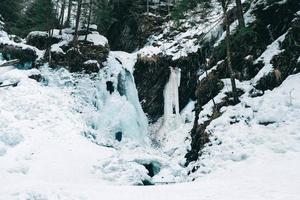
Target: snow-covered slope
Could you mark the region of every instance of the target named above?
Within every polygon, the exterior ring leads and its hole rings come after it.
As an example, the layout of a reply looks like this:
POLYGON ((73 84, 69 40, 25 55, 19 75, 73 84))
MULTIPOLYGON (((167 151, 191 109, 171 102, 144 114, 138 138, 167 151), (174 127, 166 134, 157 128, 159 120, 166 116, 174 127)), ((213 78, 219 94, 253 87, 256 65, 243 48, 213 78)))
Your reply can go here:
MULTIPOLYGON (((0 199, 6 200, 13 199, 96 199, 102 198, 113 199, 196 199, 202 198, 207 199, 286 199, 295 200, 299 197, 300 175, 298 168, 300 164, 300 136, 298 131, 300 122, 300 90, 297 86, 300 80, 299 73, 290 77, 277 89, 267 92, 264 96, 251 99, 244 94, 241 105, 226 108, 222 117, 211 124, 209 128, 222 144, 207 147, 198 172, 202 176, 193 182, 175 185, 146 187, 108 186, 108 183, 97 170, 98 163, 117 153, 115 149, 103 147, 90 142, 81 133, 87 129, 84 118, 89 112, 80 109, 81 104, 80 99, 74 97, 70 88, 59 87, 51 84, 47 86, 42 85, 24 75, 24 71, 7 69, 5 78, 16 78, 21 81, 17 87, 1 88, 1 119, 0 194, 0 199), (262 123, 271 123, 267 125, 262 123)), ((66 76, 60 83, 64 85, 69 81, 66 76)), ((144 151, 135 151, 136 156, 144 151)), ((49 73, 46 67, 42 73, 49 73)), ((246 90, 250 88, 244 84, 246 90)))

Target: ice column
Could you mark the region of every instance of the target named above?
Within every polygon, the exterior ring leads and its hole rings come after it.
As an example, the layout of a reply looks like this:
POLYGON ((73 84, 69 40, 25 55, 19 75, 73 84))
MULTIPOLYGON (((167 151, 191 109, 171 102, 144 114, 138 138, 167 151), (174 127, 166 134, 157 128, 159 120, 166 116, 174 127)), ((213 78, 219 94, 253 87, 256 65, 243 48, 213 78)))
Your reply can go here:
POLYGON ((178 124, 180 119, 179 106, 179 94, 178 89, 180 85, 181 74, 181 70, 180 69, 176 67, 177 68, 170 67, 170 75, 169 80, 166 85, 164 89, 164 123, 165 125, 169 124, 175 114, 176 124, 177 126, 178 124))

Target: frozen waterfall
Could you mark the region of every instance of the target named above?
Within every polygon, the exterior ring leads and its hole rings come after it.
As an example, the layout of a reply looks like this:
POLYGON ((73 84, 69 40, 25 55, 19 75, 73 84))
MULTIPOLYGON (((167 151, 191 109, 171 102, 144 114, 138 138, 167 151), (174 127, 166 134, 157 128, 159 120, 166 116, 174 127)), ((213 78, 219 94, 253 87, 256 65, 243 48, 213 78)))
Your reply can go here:
POLYGON ((120 73, 119 76, 118 85, 122 85, 121 87, 123 91, 119 93, 123 92, 126 97, 128 102, 134 107, 136 115, 136 121, 140 135, 141 133, 143 138, 147 132, 148 124, 148 120, 145 114, 142 109, 141 105, 139 101, 138 94, 132 73, 126 69, 120 73))
POLYGON ((176 67, 177 68, 170 67, 170 73, 169 80, 165 86, 164 91, 164 125, 168 125, 169 123, 173 123, 170 121, 174 121, 173 119, 175 116, 175 126, 177 127, 180 121, 179 104, 179 94, 178 89, 180 85, 181 74, 181 70, 180 69, 176 67))
POLYGON ((122 58, 117 57, 121 61, 117 61, 113 53, 108 59, 107 67, 100 72, 100 81, 101 79, 99 90, 101 98, 100 99, 102 105, 98 112, 99 114, 95 120, 95 125, 97 130, 96 137, 99 143, 109 143, 117 141, 130 141, 138 143, 147 143, 148 141, 147 131, 148 127, 148 119, 143 111, 138 98, 138 93, 135 84, 133 74, 123 64, 129 63, 122 62, 122 58), (109 91, 106 90, 108 84, 110 87, 109 91))

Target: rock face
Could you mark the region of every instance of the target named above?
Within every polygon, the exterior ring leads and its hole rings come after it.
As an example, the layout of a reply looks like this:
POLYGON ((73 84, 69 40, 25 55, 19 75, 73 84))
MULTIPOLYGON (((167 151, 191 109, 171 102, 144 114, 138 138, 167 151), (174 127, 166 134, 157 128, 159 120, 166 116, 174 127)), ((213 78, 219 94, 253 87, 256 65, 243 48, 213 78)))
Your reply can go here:
MULTIPOLYGON (((74 48, 71 46, 64 46, 63 48, 65 49, 66 53, 62 52, 51 52, 51 59, 50 66, 54 67, 57 66, 67 66, 71 72, 77 72, 84 71, 88 73, 94 72, 98 72, 101 67, 102 67, 102 63, 105 61, 108 56, 109 52, 109 47, 107 44, 106 46, 96 45, 91 44, 82 42, 83 43, 79 43, 79 48, 78 49, 74 48)), ((49 50, 46 54, 46 59, 49 59, 49 50)))
POLYGON ((171 57, 157 56, 147 57, 143 57, 139 56, 137 61, 135 67, 134 75, 136 84, 139 94, 139 98, 141 102, 143 109, 150 119, 150 121, 154 122, 163 115, 164 105, 164 98, 163 94, 164 88, 168 80, 170 73, 169 67, 177 67, 181 69, 181 81, 179 89, 179 103, 180 111, 188 103, 190 99, 195 99, 194 92, 197 84, 197 80, 198 76, 197 73, 199 66, 198 58, 198 54, 191 54, 189 57, 185 57, 174 61, 171 57))
POLYGON ((107 39, 95 31, 89 32, 86 38, 86 31, 82 31, 78 33, 83 35, 79 35, 78 41, 75 45, 72 40, 73 36, 72 33, 63 33, 72 39, 67 40, 63 40, 58 43, 54 44, 49 48, 47 50, 45 54, 44 60, 49 62, 50 66, 53 67, 62 66, 68 68, 72 72, 84 72, 89 73, 98 72, 101 67, 103 67, 102 64, 107 58, 110 50, 107 39))
POLYGON ((135 1, 129 0, 118 2, 118 5, 114 6, 114 11, 120 14, 117 17, 116 21, 111 27, 108 32, 107 36, 109 40, 112 50, 120 50, 130 52, 142 47, 147 41, 148 37, 154 33, 161 31, 160 25, 161 26, 167 14, 168 9, 166 5, 166 0, 160 0, 160 6, 158 7, 158 2, 149 0, 149 12, 153 13, 155 14, 146 14, 147 10, 146 8, 147 2, 146 0, 139 0, 135 1))
POLYGON ((0 51, 5 59, 8 60, 15 59, 19 59, 21 64, 30 63, 34 63, 35 61, 38 57, 36 53, 33 49, 27 48, 25 48, 25 49, 20 46, 13 45, 3 44, 0 43, 0 51))
POLYGON ((132 17, 128 17, 125 21, 121 21, 113 25, 109 32, 108 37, 113 50, 121 50, 129 52, 135 51, 133 50, 140 48, 147 42, 147 39, 152 33, 161 31, 160 26, 163 21, 161 17, 152 15, 140 14, 138 16, 132 17))

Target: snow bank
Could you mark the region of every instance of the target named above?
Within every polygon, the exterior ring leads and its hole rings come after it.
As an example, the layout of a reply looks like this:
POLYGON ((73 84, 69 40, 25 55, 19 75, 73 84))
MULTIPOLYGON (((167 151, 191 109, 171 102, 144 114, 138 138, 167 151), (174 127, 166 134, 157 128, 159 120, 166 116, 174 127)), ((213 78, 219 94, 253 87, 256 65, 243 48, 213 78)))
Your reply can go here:
MULTIPOLYGON (((236 162, 244 162, 250 164, 268 159, 273 162, 272 158, 278 156, 284 158, 286 156, 300 156, 299 134, 295 131, 299 129, 300 121, 299 122, 300 104, 299 99, 300 91, 296 85, 300 80, 300 74, 296 74, 285 80, 281 86, 271 91, 267 91, 264 96, 254 98, 248 97, 251 87, 249 82, 238 83, 238 86, 247 92, 241 97, 241 103, 235 106, 226 107, 221 110, 223 112, 222 116, 216 119, 208 126, 207 131, 211 134, 212 144, 205 147, 204 152, 200 159, 193 166, 198 166, 199 168, 195 176, 202 176, 209 172, 215 172, 215 170, 226 170, 236 165, 236 162)), ((204 113, 201 114, 199 123, 201 123, 205 116, 211 112, 204 107, 204 113)), ((265 167, 272 169, 273 166, 269 163, 266 163, 265 167)), ((215 100, 218 102, 221 96, 217 96, 215 100)), ((287 170, 295 170, 287 166, 287 170)), ((211 103, 209 107, 213 107, 211 103)), ((260 173, 260 169, 257 173, 260 173)))
MULTIPOLYGON (((97 46, 105 46, 109 43, 108 42, 107 38, 106 38, 98 33, 99 32, 94 32, 92 33, 87 35, 87 41, 91 42, 92 43, 97 46)), ((85 36, 79 36, 78 40, 80 41, 84 41, 85 40, 85 36)))

